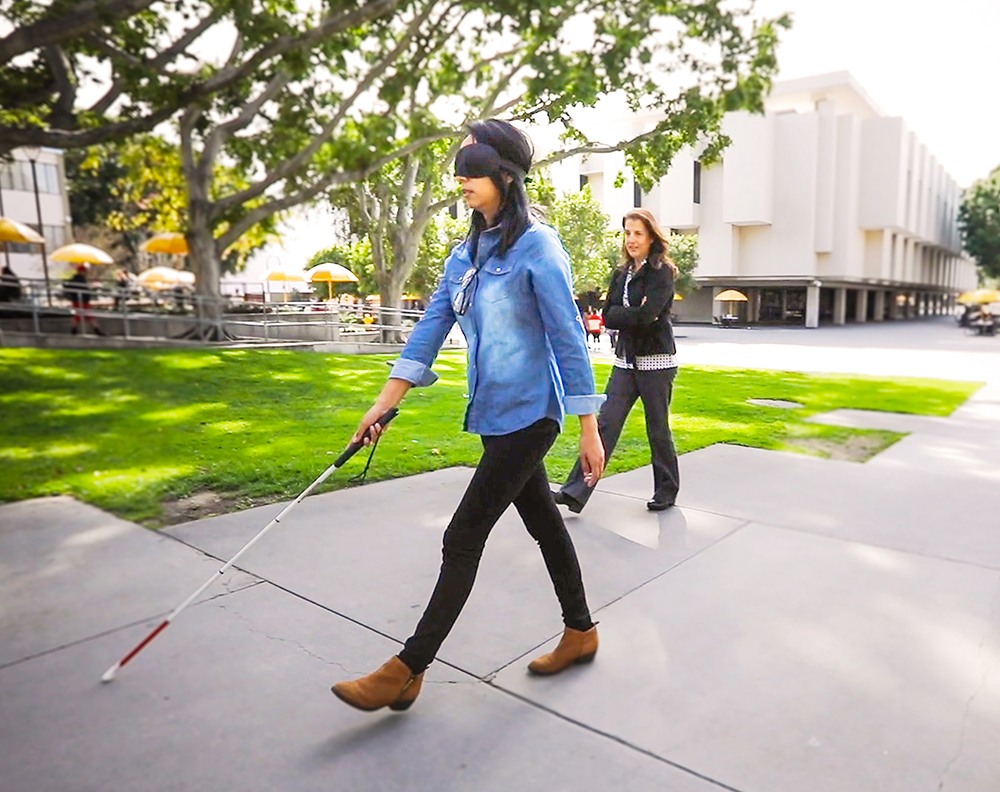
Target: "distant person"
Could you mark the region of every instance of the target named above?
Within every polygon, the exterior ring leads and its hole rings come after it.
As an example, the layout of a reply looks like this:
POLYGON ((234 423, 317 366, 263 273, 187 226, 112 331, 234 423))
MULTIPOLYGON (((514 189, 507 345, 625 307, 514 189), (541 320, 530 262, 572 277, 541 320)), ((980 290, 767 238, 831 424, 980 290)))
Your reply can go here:
POLYGON ((585 316, 585 324, 587 331, 589 340, 593 342, 598 349, 600 345, 600 340, 605 324, 602 315, 595 310, 593 310, 585 316))
MULTIPOLYGON (((668 240, 653 215, 646 209, 633 209, 623 218, 624 236, 620 266, 612 276, 603 311, 605 327, 619 331, 615 346, 616 359, 605 390, 607 401, 602 405, 599 416, 599 428, 607 460, 611 457, 627 418, 636 400, 643 401, 647 436, 651 451, 654 483, 653 496, 646 507, 653 512, 674 506, 680 486, 678 460, 669 425, 669 408, 677 366, 675 342, 670 317, 677 267, 668 255, 668 240)), ((578 462, 563 487, 554 495, 556 502, 577 513, 582 511, 593 491, 578 462)))
POLYGON ((71 303, 73 309, 71 334, 79 334, 88 324, 95 335, 104 335, 98 325, 96 318, 89 312, 92 293, 88 278, 88 265, 80 263, 76 268, 75 274, 64 283, 63 290, 66 297, 71 303))
POLYGON ((124 268, 120 268, 117 272, 115 278, 116 283, 115 306, 116 311, 121 312, 124 310, 129 294, 133 285, 133 276, 124 268))
POLYGON ((22 287, 19 279, 12 269, 9 264, 5 264, 0 272, 0 302, 11 302, 20 301, 22 294, 22 287))

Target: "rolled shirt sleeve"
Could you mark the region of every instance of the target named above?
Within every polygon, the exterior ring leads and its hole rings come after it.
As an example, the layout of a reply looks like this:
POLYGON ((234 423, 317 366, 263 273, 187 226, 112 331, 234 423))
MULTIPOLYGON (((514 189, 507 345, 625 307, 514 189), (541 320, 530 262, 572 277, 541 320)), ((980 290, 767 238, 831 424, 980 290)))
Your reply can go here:
POLYGON ((423 387, 431 385, 438 380, 438 375, 433 372, 431 367, 456 320, 448 290, 446 280, 443 276, 438 287, 433 295, 423 316, 414 328, 407 343, 393 366, 389 377, 406 380, 416 387, 423 387))

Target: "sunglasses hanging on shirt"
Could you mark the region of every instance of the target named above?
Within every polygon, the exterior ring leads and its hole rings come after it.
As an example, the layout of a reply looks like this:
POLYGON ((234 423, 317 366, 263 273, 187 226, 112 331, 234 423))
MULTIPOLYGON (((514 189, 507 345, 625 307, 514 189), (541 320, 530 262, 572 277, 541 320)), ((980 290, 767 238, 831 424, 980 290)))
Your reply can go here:
POLYGON ((472 266, 464 274, 459 288, 453 296, 452 301, 453 310, 457 315, 461 316, 466 314, 471 306, 472 301, 476 288, 478 282, 479 266, 472 266))

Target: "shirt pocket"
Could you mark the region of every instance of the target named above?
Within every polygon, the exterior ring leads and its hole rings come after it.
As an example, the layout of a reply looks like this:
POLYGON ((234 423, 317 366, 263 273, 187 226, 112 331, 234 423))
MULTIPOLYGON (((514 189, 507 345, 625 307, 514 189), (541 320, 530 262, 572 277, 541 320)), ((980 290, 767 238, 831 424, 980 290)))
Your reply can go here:
POLYGON ((504 260, 492 259, 485 264, 480 273, 481 282, 479 285, 481 296, 484 302, 497 303, 509 299, 515 295, 517 291, 515 276, 512 272, 515 261, 511 260, 504 260))

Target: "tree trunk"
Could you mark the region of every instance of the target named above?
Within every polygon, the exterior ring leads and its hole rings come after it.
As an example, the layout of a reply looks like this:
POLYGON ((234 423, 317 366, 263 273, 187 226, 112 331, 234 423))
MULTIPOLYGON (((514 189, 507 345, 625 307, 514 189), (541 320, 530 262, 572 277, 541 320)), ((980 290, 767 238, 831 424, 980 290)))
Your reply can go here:
POLYGON ((233 336, 225 331, 223 323, 223 303, 220 290, 221 260, 212 229, 208 222, 207 203, 191 199, 189 204, 190 222, 186 236, 188 244, 191 267, 196 276, 196 285, 195 289, 197 313, 201 321, 196 332, 185 335, 208 341, 234 340, 233 336))
POLYGON ((191 108, 182 117, 180 125, 182 166, 188 189, 188 229, 186 235, 188 244, 190 265, 196 277, 195 291, 197 314, 200 320, 195 330, 185 334, 186 337, 210 341, 236 340, 225 330, 223 323, 223 303, 220 290, 221 258, 212 220, 212 203, 209 197, 213 176, 213 166, 218 149, 217 141, 206 147, 199 158, 195 153, 194 130, 203 113, 199 108, 191 108))
MULTIPOLYGON (((401 233, 392 233, 393 263, 391 270, 385 268, 378 272, 381 306, 380 323, 398 326, 402 324, 401 307, 401 299, 405 285, 412 272, 418 255, 420 239, 427 223, 412 223, 405 229, 400 229, 401 233)), ((389 331, 383 330, 383 343, 400 343, 404 341, 403 334, 397 330, 389 331)), ((379 240, 384 245, 384 237, 379 240)), ((381 256, 384 262, 384 252, 381 256)))

